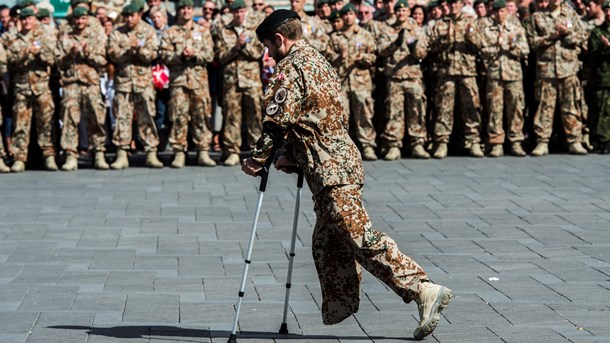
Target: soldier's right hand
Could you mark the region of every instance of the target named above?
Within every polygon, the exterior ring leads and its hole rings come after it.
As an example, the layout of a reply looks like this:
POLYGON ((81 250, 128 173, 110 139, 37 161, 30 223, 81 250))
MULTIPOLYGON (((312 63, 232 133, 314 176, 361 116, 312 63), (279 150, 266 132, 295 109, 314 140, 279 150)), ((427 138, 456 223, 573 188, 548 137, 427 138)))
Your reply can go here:
POLYGON ((28 48, 28 51, 30 54, 37 55, 40 53, 40 47, 36 45, 33 45, 28 48))

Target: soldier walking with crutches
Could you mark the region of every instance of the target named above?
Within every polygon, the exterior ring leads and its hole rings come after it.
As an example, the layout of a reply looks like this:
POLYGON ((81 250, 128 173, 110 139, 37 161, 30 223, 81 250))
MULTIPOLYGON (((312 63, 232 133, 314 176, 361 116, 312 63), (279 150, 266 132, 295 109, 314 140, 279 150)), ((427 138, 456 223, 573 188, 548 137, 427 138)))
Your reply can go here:
POLYGON ((263 100, 264 109, 263 132, 251 157, 243 161, 242 170, 249 175, 257 175, 274 157, 272 153, 276 148, 283 145, 285 152, 275 163, 277 169, 287 171, 296 166, 302 169, 313 195, 314 207, 317 219, 313 234, 312 250, 323 294, 322 316, 325 324, 336 324, 356 312, 359 306, 361 266, 385 283, 407 303, 414 301, 419 305, 420 322, 413 335, 419 340, 432 333, 439 321, 441 312, 449 303, 452 293, 450 289, 431 283, 423 269, 412 259, 399 250, 395 241, 385 234, 374 229, 363 205, 362 192, 364 173, 360 153, 347 133, 348 111, 343 98, 339 96, 341 89, 336 72, 320 54, 302 39, 300 17, 291 10, 278 10, 269 15, 256 30, 258 38, 268 49, 271 56, 278 62, 276 71, 263 100))

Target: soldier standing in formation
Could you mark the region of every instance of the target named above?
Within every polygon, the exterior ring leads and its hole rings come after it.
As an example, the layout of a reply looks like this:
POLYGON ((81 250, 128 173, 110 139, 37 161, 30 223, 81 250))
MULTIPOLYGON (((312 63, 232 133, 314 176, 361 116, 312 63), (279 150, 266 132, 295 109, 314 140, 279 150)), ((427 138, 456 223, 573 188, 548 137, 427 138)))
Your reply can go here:
POLYGON ((477 29, 481 36, 479 40, 479 50, 485 64, 486 76, 486 95, 489 118, 487 130, 488 138, 491 150, 487 156, 494 157, 503 156, 503 146, 506 136, 511 144, 511 154, 515 156, 526 156, 521 144, 524 139, 523 129, 524 119, 523 113, 524 105, 523 78, 521 66, 521 60, 529 55, 529 48, 524 30, 521 25, 515 25, 507 19, 506 0, 495 0, 493 6, 492 20, 482 22, 477 29), (503 119, 505 113, 506 117, 508 135, 506 135, 503 126, 503 119))
POLYGON ((7 51, 7 59, 15 94, 13 110, 15 121, 15 129, 13 134, 12 149, 15 161, 11 168, 11 172, 21 172, 25 170, 25 164, 27 160, 32 116, 35 117, 38 142, 44 156, 44 169, 54 171, 58 169, 55 159, 54 135, 55 137, 53 117, 55 107, 49 85, 50 69, 55 62, 56 37, 41 27, 32 8, 25 8, 20 11, 19 15, 22 28, 12 39, 7 51))
POLYGON ((177 4, 178 17, 175 25, 166 30, 162 38, 160 50, 161 59, 170 69, 170 119, 173 123, 170 134, 169 142, 175 154, 172 164, 173 168, 184 168, 186 158, 185 153, 188 147, 187 138, 189 123, 195 147, 198 152, 198 164, 202 166, 216 166, 215 161, 210 158, 209 153, 212 141, 211 114, 211 105, 208 80, 207 65, 214 59, 213 43, 210 31, 193 22, 193 0, 180 0, 177 4))
POLYGON ((581 105, 582 89, 577 75, 579 68, 578 56, 584 31, 580 20, 572 9, 563 5, 561 0, 541 0, 540 2, 548 2, 548 7, 533 14, 527 29, 527 35, 530 46, 536 52, 537 60, 537 80, 539 84, 539 98, 540 102, 534 118, 534 130, 536 134, 537 144, 531 155, 536 156, 543 156, 548 154, 548 145, 552 132, 554 115, 557 103, 561 104, 560 113, 563 128, 569 147, 569 153, 583 155, 588 153, 581 144, 582 134, 582 126, 581 105))
POLYGON ((63 88, 63 96, 61 102, 61 116, 63 124, 61 136, 61 146, 68 156, 61 170, 70 171, 77 170, 78 164, 79 122, 85 120, 87 127, 89 146, 95 153, 95 168, 105 170, 109 168, 104 156, 106 137, 105 121, 106 113, 99 85, 100 81, 99 70, 107 64, 105 45, 99 43, 108 40, 103 30, 95 30, 95 26, 89 25, 90 17, 87 9, 83 7, 78 7, 73 11, 70 25, 61 33, 57 50, 57 66, 60 71, 63 88))
POLYGON ((426 122, 426 99, 423 82, 421 66, 421 60, 426 57, 426 51, 422 44, 422 40, 425 40, 423 30, 409 15, 409 9, 406 0, 400 0, 395 4, 394 11, 396 18, 393 24, 388 27, 385 34, 380 41, 380 55, 386 58, 385 72, 387 77, 387 88, 390 96, 386 97, 386 126, 381 136, 387 151, 383 159, 394 160, 401 158, 402 143, 406 130, 409 136, 411 153, 413 157, 426 159, 430 156, 423 147, 427 137, 426 122))
POLYGON ((343 27, 341 31, 331 33, 327 51, 327 57, 331 64, 338 72, 341 82, 344 97, 349 105, 350 113, 356 139, 362 149, 362 155, 365 160, 376 160, 375 148, 376 144, 376 133, 372 121, 374 113, 372 94, 373 89, 371 73, 371 68, 374 64, 376 59, 375 50, 376 43, 370 33, 356 24, 356 7, 351 3, 346 5, 340 10, 343 21, 343 27))
POLYGON ((593 107, 598 114, 597 122, 595 126, 595 137, 601 143, 600 153, 605 154, 610 153, 610 1, 607 0, 602 6, 605 19, 604 23, 593 29, 588 44, 591 61, 594 66, 594 75, 592 87, 595 94, 593 107))
POLYGON ((233 20, 219 29, 218 38, 216 42, 217 58, 223 66, 223 148, 226 157, 224 164, 228 166, 234 166, 240 163, 239 155, 242 143, 241 129, 242 125, 242 117, 246 124, 247 130, 247 144, 252 150, 261 132, 261 112, 262 84, 260 74, 260 61, 264 52, 264 46, 256 40, 254 29, 258 23, 253 20, 245 20, 253 18, 249 14, 244 0, 234 0, 231 6, 233 20))
POLYGON ((122 13, 125 23, 114 30, 109 38, 107 53, 110 60, 115 66, 115 95, 113 105, 113 112, 116 117, 116 124, 113 136, 113 142, 117 147, 117 160, 111 165, 111 169, 122 169, 130 167, 127 153, 132 140, 132 127, 134 112, 136 113, 139 136, 143 143, 146 151, 146 166, 153 168, 162 168, 163 164, 157 159, 157 148, 159 141, 157 130, 153 119, 155 114, 154 91, 151 75, 150 64, 157 56, 157 47, 155 43, 155 29, 141 19, 141 8, 137 4, 131 3, 123 8, 122 13))
MULTIPOLYGON (((8 173, 12 170, 5 164, 6 151, 4 147, 4 139, 2 134, 0 131, 0 173, 8 173)), ((0 41, 0 79, 2 79, 7 71, 7 57, 1 39, 0 41)), ((3 117, 2 112, 2 101, 0 104, 0 126, 2 126, 3 117)))

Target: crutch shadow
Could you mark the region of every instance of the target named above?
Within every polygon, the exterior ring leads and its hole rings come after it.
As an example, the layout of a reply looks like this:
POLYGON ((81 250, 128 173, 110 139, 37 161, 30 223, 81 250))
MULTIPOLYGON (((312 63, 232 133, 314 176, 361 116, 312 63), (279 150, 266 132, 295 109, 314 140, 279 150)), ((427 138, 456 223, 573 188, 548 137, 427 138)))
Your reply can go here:
MULTIPOLYGON (((179 342, 181 338, 229 338, 230 331, 216 330, 183 328, 172 326, 126 326, 104 327, 61 325, 47 327, 52 329, 75 330, 80 330, 85 331, 89 335, 94 335, 125 339, 148 338, 154 338, 159 335, 159 339, 166 339, 175 342, 179 342)), ((274 339, 289 340, 293 339, 300 340, 326 340, 330 339, 343 340, 394 340, 413 341, 413 339, 402 337, 372 336, 356 336, 316 335, 284 334, 269 332, 239 331, 237 337, 239 339, 274 339)))

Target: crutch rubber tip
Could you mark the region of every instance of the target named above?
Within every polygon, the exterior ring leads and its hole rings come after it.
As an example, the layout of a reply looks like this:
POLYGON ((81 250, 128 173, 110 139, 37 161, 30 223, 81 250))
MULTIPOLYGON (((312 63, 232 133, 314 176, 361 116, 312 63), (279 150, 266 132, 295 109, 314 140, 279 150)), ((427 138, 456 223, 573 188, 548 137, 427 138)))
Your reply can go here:
POLYGON ((231 334, 228 340, 228 343, 237 343, 236 336, 236 334, 231 334))
POLYGON ((287 323, 282 323, 279 331, 279 334, 288 334, 289 332, 288 333, 287 323))

